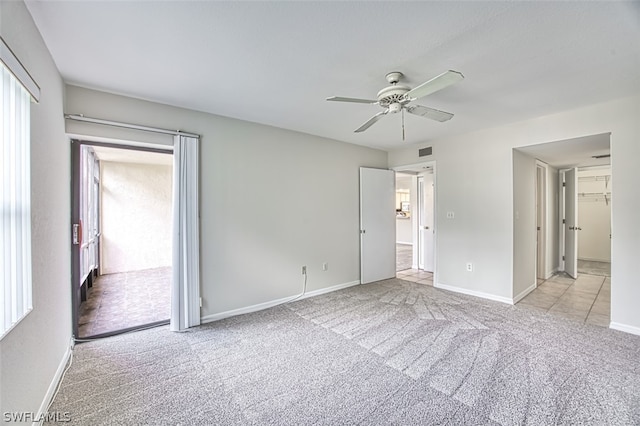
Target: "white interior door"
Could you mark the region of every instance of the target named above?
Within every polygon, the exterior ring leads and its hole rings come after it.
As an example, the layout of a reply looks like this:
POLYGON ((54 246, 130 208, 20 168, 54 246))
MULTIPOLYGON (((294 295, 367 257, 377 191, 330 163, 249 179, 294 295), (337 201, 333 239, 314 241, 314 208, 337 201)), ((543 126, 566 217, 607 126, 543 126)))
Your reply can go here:
POLYGON ((423 178, 423 200, 422 204, 423 216, 423 226, 420 231, 422 240, 422 249, 423 257, 422 261, 423 265, 421 269, 430 272, 434 272, 434 195, 433 174, 425 174, 423 178))
POLYGON ((395 238, 395 172, 390 170, 376 169, 360 167, 360 223, 361 283, 367 283, 395 277, 396 267, 395 238))
POLYGON ((577 169, 574 168, 565 172, 565 226, 564 230, 565 236, 565 271, 573 278, 577 278, 577 259, 578 237, 578 220, 577 197, 577 169))

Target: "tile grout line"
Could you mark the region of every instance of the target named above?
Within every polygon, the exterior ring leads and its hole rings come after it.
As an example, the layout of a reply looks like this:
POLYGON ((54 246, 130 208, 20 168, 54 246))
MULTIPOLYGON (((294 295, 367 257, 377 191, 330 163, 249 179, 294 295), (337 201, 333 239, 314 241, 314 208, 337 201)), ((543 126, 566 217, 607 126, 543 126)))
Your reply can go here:
POLYGON ((597 294, 592 303, 585 319, 585 323, 586 325, 586 321, 590 315, 593 307, 598 297, 599 296, 605 281, 606 281, 606 276, 602 276, 603 279, 601 283, 597 294))
MULTIPOLYGON (((564 292, 558 296, 556 300, 552 305, 547 311, 548 312, 556 305, 562 296, 567 292, 569 288, 575 284, 576 279, 573 279, 573 282, 569 286, 565 288, 564 292)), ((546 280, 545 281, 546 283, 546 280)))

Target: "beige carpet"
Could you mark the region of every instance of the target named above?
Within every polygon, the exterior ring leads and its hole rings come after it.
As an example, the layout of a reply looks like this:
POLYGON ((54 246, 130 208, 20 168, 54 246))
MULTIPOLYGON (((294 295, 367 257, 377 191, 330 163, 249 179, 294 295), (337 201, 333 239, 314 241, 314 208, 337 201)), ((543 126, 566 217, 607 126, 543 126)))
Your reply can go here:
POLYGON ((606 424, 623 425, 640 424, 640 369, 638 365, 640 337, 593 326, 584 325, 528 309, 446 292, 424 285, 395 279, 348 289, 205 325, 184 333, 172 333, 165 327, 114 337, 76 346, 73 363, 50 411, 68 412, 72 424, 83 425, 356 425, 427 425, 606 424))

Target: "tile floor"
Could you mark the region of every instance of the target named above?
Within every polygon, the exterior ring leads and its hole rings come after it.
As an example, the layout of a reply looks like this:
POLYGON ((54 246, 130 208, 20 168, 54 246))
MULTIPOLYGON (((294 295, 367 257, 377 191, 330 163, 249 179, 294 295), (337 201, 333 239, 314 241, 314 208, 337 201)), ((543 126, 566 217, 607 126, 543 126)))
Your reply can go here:
POLYGON ((168 320, 170 315, 171 277, 172 268, 168 267, 99 276, 88 293, 87 300, 80 305, 78 337, 82 338, 117 331, 136 326, 140 326, 160 321, 168 320))
MULTIPOLYGON (((539 310, 583 323, 604 327, 608 327, 610 322, 610 305, 611 283, 610 277, 600 275, 580 274, 576 280, 563 273, 559 273, 546 280, 540 280, 536 289, 516 304, 524 308, 539 310)), ((397 272, 396 276, 400 279, 433 286, 433 274, 415 269, 409 269, 397 272)))
POLYGON ((415 282, 419 284, 423 284, 433 286, 433 274, 430 272, 426 272, 421 270, 413 269, 405 269, 407 270, 398 271, 396 275, 397 278, 407 281, 415 282))
POLYGON ((559 273, 546 280, 540 280, 536 289, 520 301, 517 305, 539 310, 588 324, 608 327, 610 322, 610 305, 611 283, 610 277, 601 275, 579 274, 576 280, 563 273, 559 273))
POLYGON ((578 263, 577 267, 578 273, 582 273, 592 275, 601 275, 611 277, 611 262, 590 261, 578 259, 578 263))

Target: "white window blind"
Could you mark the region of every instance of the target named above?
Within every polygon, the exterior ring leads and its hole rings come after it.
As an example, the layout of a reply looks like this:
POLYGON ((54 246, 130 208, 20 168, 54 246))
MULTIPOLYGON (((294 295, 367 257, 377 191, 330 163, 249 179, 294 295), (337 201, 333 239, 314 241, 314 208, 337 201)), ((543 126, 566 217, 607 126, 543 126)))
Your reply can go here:
POLYGON ((0 141, 0 195, 1 211, 0 234, 1 238, 0 251, 0 270, 2 286, 0 290, 0 338, 4 337, 32 308, 31 265, 31 216, 30 193, 30 94, 5 65, 7 62, 3 56, 1 66, 0 96, 1 100, 0 111, 1 128, 0 141))

